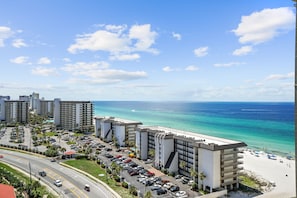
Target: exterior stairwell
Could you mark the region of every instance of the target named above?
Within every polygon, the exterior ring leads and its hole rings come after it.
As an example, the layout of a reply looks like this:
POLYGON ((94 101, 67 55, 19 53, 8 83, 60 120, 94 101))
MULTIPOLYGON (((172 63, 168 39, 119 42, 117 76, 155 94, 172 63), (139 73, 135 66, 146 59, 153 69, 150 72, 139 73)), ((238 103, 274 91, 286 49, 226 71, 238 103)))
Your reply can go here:
POLYGON ((165 169, 169 168, 172 162, 175 155, 175 152, 171 152, 171 153, 166 163, 165 168, 165 169))
POLYGON ((109 129, 109 130, 106 134, 104 138, 105 140, 109 134, 112 130, 113 129, 109 129))

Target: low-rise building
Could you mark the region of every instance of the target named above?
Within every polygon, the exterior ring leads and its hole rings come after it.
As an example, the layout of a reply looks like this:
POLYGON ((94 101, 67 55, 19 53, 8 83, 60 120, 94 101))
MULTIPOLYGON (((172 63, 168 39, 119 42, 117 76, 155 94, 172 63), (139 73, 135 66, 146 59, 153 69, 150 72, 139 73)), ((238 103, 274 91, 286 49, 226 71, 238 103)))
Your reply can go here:
POLYGON ((95 122, 94 121, 95 129, 95 133, 96 137, 98 137, 107 142, 111 142, 113 141, 120 146, 134 145, 135 143, 135 134, 136 128, 140 125, 142 125, 142 123, 137 121, 126 120, 118 118, 110 117, 96 117, 94 118, 95 122))
POLYGON ((232 189, 240 184, 238 179, 240 171, 244 168, 240 166, 243 162, 239 159, 243 158, 240 154, 241 148, 247 146, 245 143, 237 141, 209 136, 190 132, 163 127, 151 127, 139 126, 136 131, 136 153, 137 157, 143 160, 150 158, 154 159, 153 164, 156 168, 166 170, 170 172, 180 174, 194 179, 196 183, 206 188, 211 192, 215 189, 223 188, 232 189))

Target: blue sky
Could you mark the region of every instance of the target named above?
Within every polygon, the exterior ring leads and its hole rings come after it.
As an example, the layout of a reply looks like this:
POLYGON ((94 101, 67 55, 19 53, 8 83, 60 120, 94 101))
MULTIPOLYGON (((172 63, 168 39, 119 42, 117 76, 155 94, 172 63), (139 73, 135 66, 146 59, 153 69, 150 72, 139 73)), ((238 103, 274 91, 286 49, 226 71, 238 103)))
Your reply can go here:
POLYGON ((60 98, 64 100, 156 100, 167 101, 171 100, 186 101, 294 101, 295 9, 291 0, 230 0, 226 1, 178 0, 151 0, 143 1, 129 0, 125 1, 105 0, 74 1, 48 0, 40 1, 2 0, 0 4, 0 62, 1 68, 0 95, 8 95, 17 100, 19 95, 28 95, 35 91, 46 99, 60 98))

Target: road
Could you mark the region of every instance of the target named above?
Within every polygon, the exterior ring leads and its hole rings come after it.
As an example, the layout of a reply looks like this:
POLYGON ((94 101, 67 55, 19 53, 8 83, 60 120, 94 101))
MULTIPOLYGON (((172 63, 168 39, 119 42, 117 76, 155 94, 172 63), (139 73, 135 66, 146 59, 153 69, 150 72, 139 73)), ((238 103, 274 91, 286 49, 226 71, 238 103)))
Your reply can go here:
POLYGON ((4 156, 4 158, 0 159, 0 163, 2 161, 12 165, 30 174, 30 167, 31 169, 31 175, 38 178, 47 185, 51 188, 55 190, 61 197, 66 198, 90 198, 94 197, 99 198, 109 198, 113 197, 112 193, 107 190, 104 186, 73 170, 65 167, 56 162, 52 162, 47 158, 43 157, 39 157, 32 155, 0 149, 0 154, 4 156), (55 179, 60 179, 63 183, 62 187, 56 187, 53 183, 55 179), (37 172, 44 170, 48 175, 44 177, 40 177, 37 172), (83 189, 85 184, 89 184, 91 189, 89 193, 83 189))

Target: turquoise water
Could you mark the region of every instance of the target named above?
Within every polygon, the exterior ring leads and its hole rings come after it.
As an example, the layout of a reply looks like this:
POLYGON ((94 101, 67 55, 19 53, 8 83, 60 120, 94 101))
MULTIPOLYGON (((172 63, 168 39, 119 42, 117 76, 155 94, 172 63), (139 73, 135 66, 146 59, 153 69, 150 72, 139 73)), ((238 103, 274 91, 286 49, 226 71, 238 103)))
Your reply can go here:
POLYGON ((257 149, 284 155, 294 155, 295 150, 294 133, 294 103, 276 103, 224 102, 141 102, 99 101, 95 101, 95 115, 100 116, 112 116, 141 122, 145 125, 164 126, 203 134, 231 139, 245 142, 250 148, 257 149))

